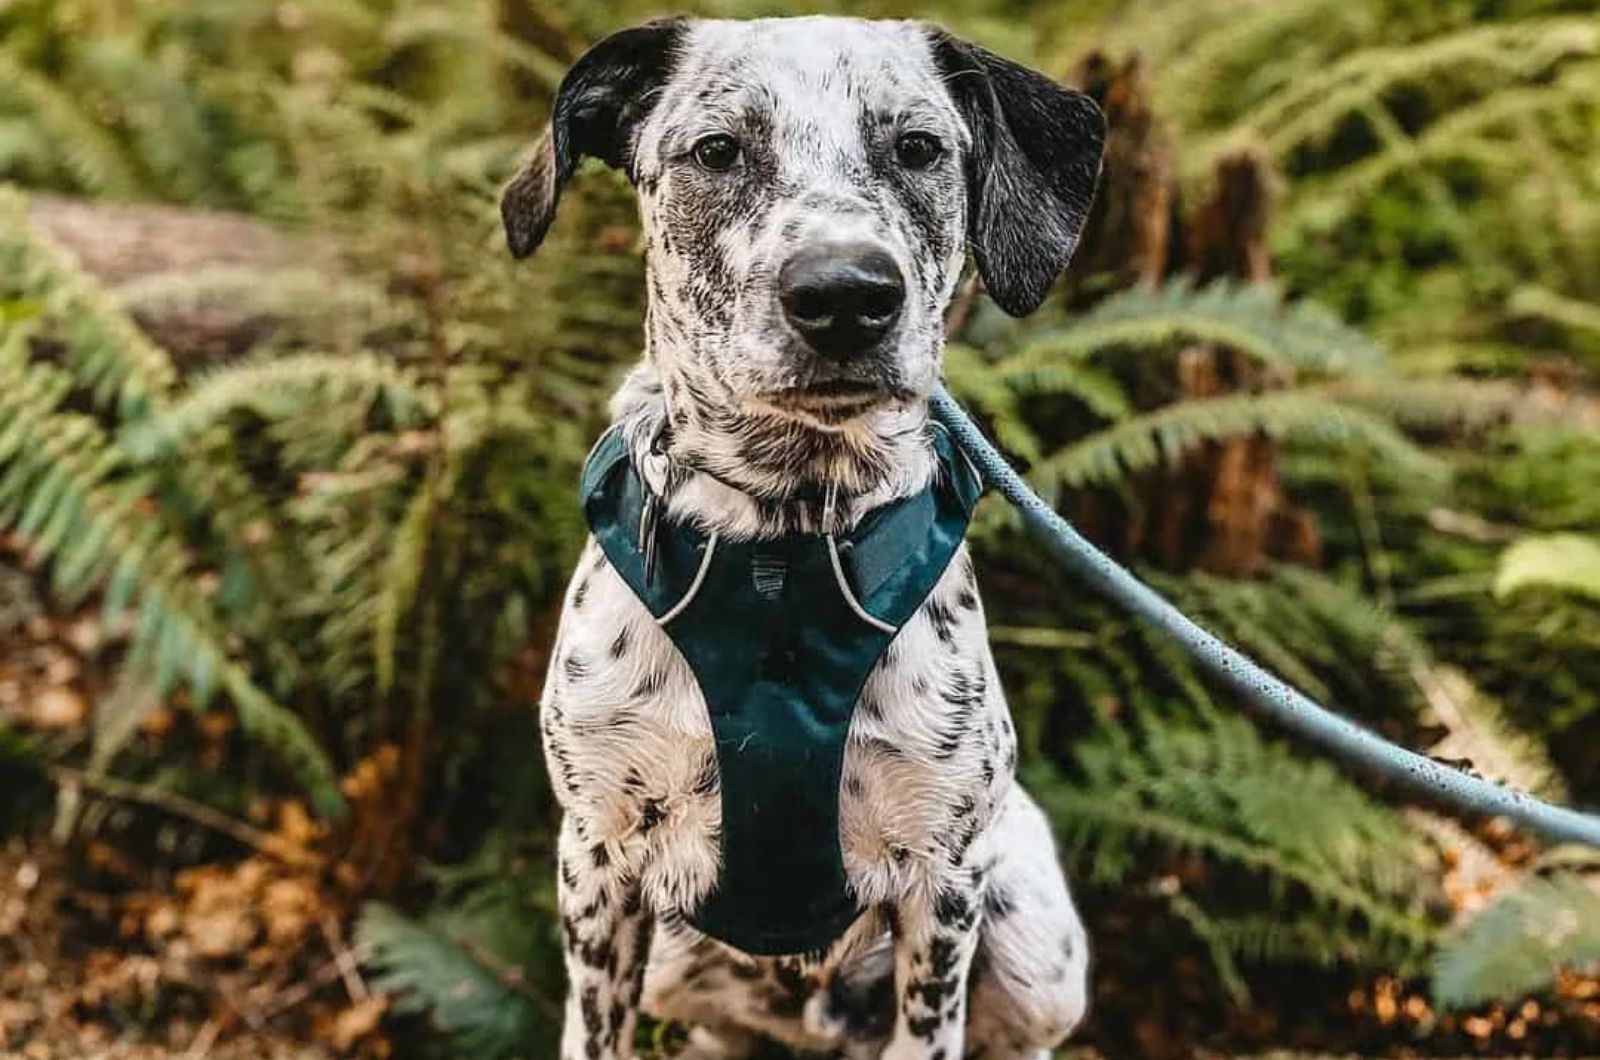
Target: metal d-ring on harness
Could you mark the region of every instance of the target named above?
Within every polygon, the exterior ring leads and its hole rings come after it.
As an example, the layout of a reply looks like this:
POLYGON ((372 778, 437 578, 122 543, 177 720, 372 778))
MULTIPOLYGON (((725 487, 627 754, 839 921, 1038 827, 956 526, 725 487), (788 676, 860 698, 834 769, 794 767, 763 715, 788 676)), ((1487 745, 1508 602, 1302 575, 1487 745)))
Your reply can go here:
POLYGON ((1555 841, 1581 843, 1600 848, 1600 817, 1543 802, 1526 793, 1487 782, 1397 746, 1323 708, 1209 633, 1091 544, 1031 489, 941 386, 931 398, 932 411, 985 479, 1012 503, 1062 566, 1108 598, 1175 639, 1206 671, 1230 685, 1267 717, 1339 758, 1470 813, 1505 817, 1555 841))

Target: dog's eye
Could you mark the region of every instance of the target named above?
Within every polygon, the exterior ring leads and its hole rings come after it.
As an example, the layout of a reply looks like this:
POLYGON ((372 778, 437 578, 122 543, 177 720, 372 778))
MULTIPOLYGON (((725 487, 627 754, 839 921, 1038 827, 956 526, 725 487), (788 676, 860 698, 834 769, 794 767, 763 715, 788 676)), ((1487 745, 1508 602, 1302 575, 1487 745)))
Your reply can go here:
POLYGON ((724 171, 729 169, 738 161, 740 154, 739 144, 733 137, 723 134, 716 134, 702 138, 693 145, 692 154, 697 164, 710 171, 724 171))
POLYGON ((907 132, 898 138, 895 145, 896 156, 901 165, 914 169, 926 169, 939 159, 943 152, 943 146, 933 135, 921 132, 907 132))

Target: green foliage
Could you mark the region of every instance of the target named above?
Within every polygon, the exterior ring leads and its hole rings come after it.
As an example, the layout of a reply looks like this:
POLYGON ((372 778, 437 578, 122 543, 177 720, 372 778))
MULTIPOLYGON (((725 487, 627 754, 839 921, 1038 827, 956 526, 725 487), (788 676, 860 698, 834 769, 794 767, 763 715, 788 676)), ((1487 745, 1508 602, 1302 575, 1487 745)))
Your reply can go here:
POLYGON ((535 1043, 554 1040, 559 1032, 561 958, 553 880, 547 869, 548 851, 528 850, 524 839, 498 831, 463 865, 428 871, 437 898, 431 911, 421 918, 411 918, 382 903, 369 903, 362 911, 355 934, 378 989, 396 996, 399 1011, 423 1013, 462 1055, 493 1058, 542 1056, 535 1043))
POLYGON ((1183 280, 1173 280, 1157 291, 1131 290, 1108 297, 1080 316, 1032 336, 999 366, 1000 375, 1031 391, 1028 378, 1039 371, 1056 371, 1062 366, 1103 353, 1135 354, 1169 349, 1179 342, 1199 343, 1227 347, 1268 365, 1318 374, 1345 375, 1379 371, 1387 365, 1387 351, 1362 332, 1356 331, 1315 303, 1304 301, 1285 305, 1281 292, 1269 285, 1242 285, 1221 281, 1195 291, 1183 280))
POLYGON ((1035 485, 1048 493, 1058 493, 1061 486, 1109 485, 1163 462, 1172 465, 1203 442, 1262 434, 1278 439, 1314 441, 1324 445, 1365 449, 1375 458, 1426 479, 1439 477, 1439 467, 1384 420, 1304 390, 1234 395, 1180 402, 1127 420, 1078 441, 1040 462, 1029 474, 1035 485))
POLYGON ((402 1013, 421 1012, 466 1055, 495 1059, 525 1054, 538 1026, 538 1011, 515 984, 519 981, 480 952, 484 939, 466 943, 447 934, 443 928, 415 922, 386 906, 372 903, 363 912, 356 941, 366 951, 374 988, 397 997, 396 1010, 402 1013))
MULTIPOLYGON (((1428 867, 1422 844, 1397 816, 1359 793, 1328 764, 1297 759, 1282 746, 1268 743, 1248 719, 1211 715, 1167 717, 1144 711, 1136 725, 1107 726, 1079 744, 1072 755, 1083 779, 1071 786, 1043 784, 1041 799, 1057 821, 1065 842, 1083 855, 1097 883, 1121 883, 1140 870, 1140 851, 1149 847, 1194 854, 1262 879, 1265 893, 1293 906, 1289 893, 1302 900, 1319 930, 1303 934, 1315 943, 1296 957, 1326 963, 1342 960, 1389 962, 1403 967, 1424 955, 1435 933, 1416 882, 1428 867)), ((1212 924, 1239 927, 1241 935, 1221 945, 1239 955, 1261 951, 1239 924, 1216 910, 1206 911, 1212 924)))
POLYGON ((1501 556, 1495 582, 1495 595, 1503 597, 1527 588, 1543 588, 1580 594, 1600 601, 1600 541, 1575 534, 1557 534, 1524 538, 1506 550, 1501 556))
POLYGON ((1169 4, 1137 3, 1112 29, 1112 38, 1144 49, 1154 76, 1159 112, 1176 118, 1190 136, 1185 165, 1200 177, 1219 152, 1247 142, 1275 158, 1286 175, 1281 215, 1273 233, 1278 265, 1293 287, 1314 290, 1341 314, 1380 329, 1409 362, 1431 349, 1459 363, 1492 345, 1501 371, 1525 368, 1531 355, 1593 354, 1592 324, 1600 228, 1594 160, 1600 156, 1600 111, 1595 105, 1600 68, 1600 36, 1591 3, 1517 0, 1486 5, 1415 4, 1402 0, 1294 0, 1266 5, 1239 0, 1204 0, 1176 13, 1169 4))
POLYGON ((1560 969, 1591 973, 1600 968, 1600 895, 1591 881, 1575 873, 1559 873, 1544 877, 1533 877, 1473 918, 1442 947, 1434 965, 1434 991, 1441 1004, 1452 1007, 1466 1007, 1494 1000, 1536 993, 1551 988, 1560 969))
POLYGON ((138 419, 165 389, 171 370, 166 361, 80 272, 28 229, 15 200, 2 228, 12 253, 28 263, 44 258, 44 269, 18 269, 14 297, 40 299, 40 316, 7 328, 0 353, 0 522, 25 536, 38 557, 52 561, 54 588, 69 598, 81 597, 92 586, 103 586, 107 618, 134 615, 134 639, 127 666, 147 675, 158 691, 169 691, 181 678, 202 707, 219 688, 230 696, 245 727, 280 753, 321 806, 334 809, 339 803, 330 760, 298 719, 261 690, 226 648, 226 624, 197 582, 184 535, 162 512, 139 513, 155 494, 154 477, 136 465, 92 417, 70 410, 67 399, 84 391, 138 419), (65 344, 61 368, 34 354, 36 332, 65 344))

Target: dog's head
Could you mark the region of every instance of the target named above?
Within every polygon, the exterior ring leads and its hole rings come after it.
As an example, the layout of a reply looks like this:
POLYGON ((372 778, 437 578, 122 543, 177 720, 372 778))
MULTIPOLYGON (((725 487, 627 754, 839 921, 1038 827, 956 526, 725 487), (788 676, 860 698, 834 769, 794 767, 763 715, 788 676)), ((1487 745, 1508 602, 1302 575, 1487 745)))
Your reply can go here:
POLYGON ((601 41, 580 59, 560 85, 549 130, 526 168, 508 185, 501 205, 510 248, 520 258, 536 249, 550 225, 562 187, 585 155, 624 170, 640 194, 649 278, 648 345, 673 406, 700 420, 754 417, 834 432, 877 410, 925 397, 940 372, 944 314, 970 249, 991 298, 1014 316, 1034 310, 1072 253, 1089 209, 1100 167, 1104 120, 1088 97, 926 24, 811 17, 741 22, 670 20, 626 30, 601 41))

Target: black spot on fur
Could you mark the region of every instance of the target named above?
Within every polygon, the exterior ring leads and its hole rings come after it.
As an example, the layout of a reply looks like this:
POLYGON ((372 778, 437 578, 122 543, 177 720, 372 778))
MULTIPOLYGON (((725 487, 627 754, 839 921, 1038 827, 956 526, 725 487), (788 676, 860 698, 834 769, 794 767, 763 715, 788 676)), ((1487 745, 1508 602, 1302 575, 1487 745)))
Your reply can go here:
POLYGON ((602 1031, 602 1027, 598 988, 593 985, 585 988, 580 996, 580 1010, 586 1032, 591 1040, 597 1040, 602 1031))
POLYGON ((943 1025, 944 1021, 940 1014, 936 1013, 924 1016, 914 1016, 907 1019, 907 1028, 915 1037, 925 1040, 931 1040, 943 1025))
POLYGON ((971 902, 967 896, 953 889, 942 890, 936 900, 935 911, 936 920, 942 925, 960 927, 970 925, 972 918, 971 902))
POLYGON ((664 665, 658 663, 649 667, 640 678, 631 693, 632 698, 639 699, 648 699, 653 698, 660 693, 666 682, 666 673, 664 665))
POLYGON ((718 790, 720 774, 715 754, 708 752, 702 757, 692 791, 696 796, 709 796, 718 790))
POLYGON ((943 977, 947 976, 954 970, 958 954, 957 939, 946 935, 936 935, 932 941, 929 951, 929 963, 932 976, 943 977))

